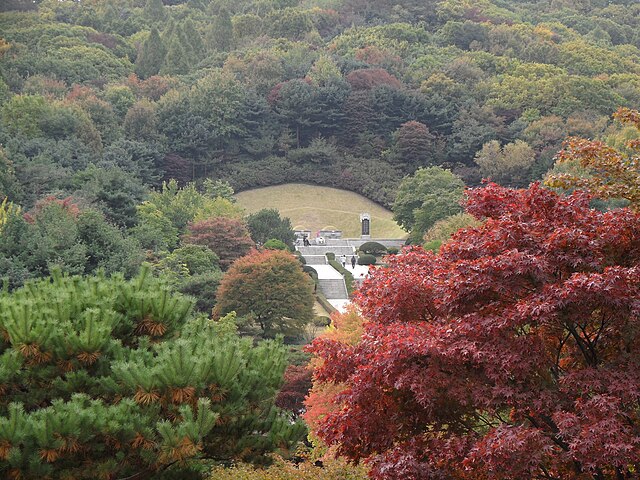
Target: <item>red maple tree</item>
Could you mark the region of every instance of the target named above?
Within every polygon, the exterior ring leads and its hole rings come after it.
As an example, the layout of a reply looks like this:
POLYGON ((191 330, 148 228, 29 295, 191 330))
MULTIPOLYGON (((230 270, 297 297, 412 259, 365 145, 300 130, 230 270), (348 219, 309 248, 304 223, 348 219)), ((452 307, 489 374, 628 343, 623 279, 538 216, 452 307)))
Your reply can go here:
POLYGON ((304 401, 312 385, 312 373, 309 367, 304 365, 289 365, 284 373, 283 384, 276 398, 276 406, 289 411, 296 417, 303 413, 305 409, 304 401))
POLYGON ((313 381, 347 385, 337 397, 342 407, 329 413, 316 432, 340 454, 357 461, 364 459, 370 464, 373 479, 636 479, 640 470, 640 266, 640 215, 624 209, 603 213, 589 208, 589 196, 580 192, 564 198, 535 184, 524 191, 491 185, 468 192, 467 212, 486 220, 481 226, 462 230, 435 255, 416 248, 389 259, 389 267, 375 271, 359 292, 358 303, 367 320, 360 343, 354 344, 319 338, 309 348, 321 360, 313 381))
POLYGON ((209 219, 195 222, 189 224, 187 233, 182 238, 183 244, 190 244, 203 245, 209 248, 217 254, 220 260, 220 267, 226 271, 235 260, 247 254, 255 245, 251 239, 246 223, 238 219, 223 217, 217 217, 209 219))

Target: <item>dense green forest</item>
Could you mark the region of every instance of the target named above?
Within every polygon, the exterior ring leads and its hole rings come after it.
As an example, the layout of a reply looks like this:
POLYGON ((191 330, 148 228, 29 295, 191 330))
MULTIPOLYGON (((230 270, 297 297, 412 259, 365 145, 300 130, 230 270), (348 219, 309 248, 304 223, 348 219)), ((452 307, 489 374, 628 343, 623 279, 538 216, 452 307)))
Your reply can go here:
POLYGON ((30 209, 43 194, 71 194, 97 206, 115 202, 136 204, 144 197, 146 188, 173 177, 182 182, 208 177, 228 180, 236 191, 293 180, 351 189, 385 205, 392 205, 400 178, 421 166, 441 165, 456 172, 471 186, 489 174, 508 184, 523 185, 542 176, 552 165, 552 159, 567 134, 593 138, 608 133, 608 117, 620 106, 640 108, 640 6, 634 1, 575 0, 549 1, 475 1, 367 2, 356 0, 207 1, 115 0, 30 2, 15 0, 3 3, 3 8, 22 10, 4 12, 0 18, 2 173, 0 193, 30 209), (491 162, 500 162, 500 147, 516 151, 497 176, 491 162), (489 162, 475 161, 483 147, 489 162))
POLYGON ((636 478, 640 467, 639 293, 640 289, 640 3, 632 0, 55 0, 0 0, 0 476, 15 479, 223 478, 252 479, 493 479, 600 480, 636 478), (359 307, 327 318, 313 309, 323 304, 314 270, 292 254, 295 238, 290 220, 271 208, 248 214, 236 201, 235 192, 293 181, 352 190, 391 210, 414 246, 401 252, 371 241, 357 261, 377 265, 352 301, 359 307), (294 464, 284 462, 310 433, 294 464), (361 466, 332 459, 336 452, 361 466))

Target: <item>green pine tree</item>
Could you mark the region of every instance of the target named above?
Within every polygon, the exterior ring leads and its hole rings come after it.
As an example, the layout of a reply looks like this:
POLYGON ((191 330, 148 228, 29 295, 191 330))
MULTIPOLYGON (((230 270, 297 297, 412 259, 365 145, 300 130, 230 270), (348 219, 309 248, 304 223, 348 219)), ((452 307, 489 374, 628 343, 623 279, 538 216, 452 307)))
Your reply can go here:
POLYGON ((145 17, 150 20, 154 22, 158 22, 166 20, 167 14, 164 4, 162 0, 147 0, 143 12, 145 17))
POLYGON ((233 42, 233 28, 230 14, 226 9, 222 8, 219 12, 214 21, 209 27, 206 34, 206 42, 207 48, 211 51, 227 52, 231 49, 233 42))
POLYGON ((120 277, 68 277, 54 271, 53 278, 36 281, 12 292, 0 290, 0 478, 42 479, 47 478, 72 478, 80 480, 100 478, 165 478, 165 473, 177 478, 193 478, 188 471, 203 471, 206 461, 264 461, 264 456, 277 448, 292 448, 306 432, 302 423, 291 424, 287 415, 274 406, 274 398, 282 380, 287 354, 281 343, 271 341, 258 344, 237 335, 233 314, 217 322, 191 316, 192 300, 172 292, 146 270, 129 282, 120 277))
POLYGON ((162 31, 161 38, 164 44, 164 45, 168 45, 171 39, 172 38, 176 28, 176 24, 172 17, 166 24, 166 28, 162 31))
POLYGON ((176 27, 173 35, 170 40, 169 44, 160 73, 164 75, 176 75, 188 73, 192 65, 192 52, 191 47, 185 39, 184 35, 182 35, 180 27, 176 27))
POLYGON ((182 31, 187 41, 191 47, 194 55, 198 60, 201 59, 204 53, 204 43, 200 34, 196 28, 193 21, 189 17, 182 25, 182 31))
POLYGON ((167 52, 158 32, 156 28, 153 28, 150 34, 141 47, 135 62, 135 72, 141 79, 145 79, 158 73, 164 61, 167 52))

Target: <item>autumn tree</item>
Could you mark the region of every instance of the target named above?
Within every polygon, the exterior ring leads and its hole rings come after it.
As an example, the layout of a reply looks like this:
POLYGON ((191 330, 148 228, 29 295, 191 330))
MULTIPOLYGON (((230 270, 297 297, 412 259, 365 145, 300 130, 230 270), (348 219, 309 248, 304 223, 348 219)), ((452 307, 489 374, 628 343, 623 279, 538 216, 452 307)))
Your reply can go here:
POLYGON ((301 414, 305 410, 304 401, 312 385, 312 371, 307 365, 289 365, 285 371, 283 381, 283 385, 278 393, 276 400, 276 405, 283 409, 291 412, 294 418, 301 414))
POLYGON ((419 166, 425 166, 432 162, 434 156, 434 137, 425 124, 415 121, 403 123, 400 127, 394 134, 395 150, 398 160, 414 167, 419 166))
MULTIPOLYGON (((640 142, 637 138, 627 141, 625 150, 618 150, 601 141, 591 141, 586 139, 572 138, 566 142, 565 147, 559 154, 557 158, 557 164, 577 163, 585 170, 585 175, 578 176, 570 173, 554 175, 547 179, 546 183, 550 186, 566 189, 585 189, 600 198, 607 199, 623 198, 629 201, 633 209, 637 210, 640 206, 640 142)), ((623 123, 634 126, 640 132, 640 112, 623 108, 617 111, 614 117, 623 123)))
POLYGON ((468 193, 467 212, 478 218, 488 218, 482 225, 458 234, 435 255, 418 248, 390 258, 388 267, 375 271, 360 291, 357 304, 368 321, 358 345, 318 338, 310 349, 322 362, 315 374, 316 381, 346 385, 340 394, 341 408, 330 412, 317 429, 322 438, 352 460, 367 460, 373 479, 493 478, 498 479, 632 479, 640 466, 638 442, 638 349, 640 234, 640 216, 627 209, 603 213, 589 208, 589 196, 578 192, 564 198, 535 184, 526 190, 512 190, 492 184, 468 193))
POLYGON ((400 88, 402 85, 399 80, 384 69, 380 68, 369 68, 365 69, 360 69, 350 72, 346 77, 347 82, 351 85, 354 90, 369 90, 381 85, 388 85, 394 88, 400 88))
MULTIPOLYGON (((329 381, 323 381, 316 377, 313 381, 311 390, 304 402, 305 410, 303 417, 309 428, 312 437, 317 438, 320 427, 330 413, 337 412, 343 404, 337 396, 346 388, 346 384, 329 381)), ((326 341, 335 342, 341 345, 347 345, 354 346, 360 343, 364 328, 365 321, 353 304, 344 312, 334 312, 331 316, 331 322, 328 328, 318 337, 326 341)), ((319 355, 312 359, 311 365, 317 368, 321 366, 323 361, 319 355)))
POLYGON ((228 269, 235 260, 247 254, 255 245, 251 238, 245 222, 234 218, 216 217, 206 220, 202 220, 189 224, 187 233, 182 238, 183 244, 189 244, 204 245, 217 254, 220 260, 220 267, 224 270, 228 269))
POLYGON ((258 325, 263 336, 268 338, 280 334, 295 337, 301 335, 305 327, 313 318, 313 288, 310 279, 303 271, 299 262, 290 253, 278 250, 266 250, 261 252, 255 252, 237 260, 231 267, 223 279, 218 292, 218 302, 214 310, 214 316, 219 316, 234 311, 240 316, 247 316, 258 325))

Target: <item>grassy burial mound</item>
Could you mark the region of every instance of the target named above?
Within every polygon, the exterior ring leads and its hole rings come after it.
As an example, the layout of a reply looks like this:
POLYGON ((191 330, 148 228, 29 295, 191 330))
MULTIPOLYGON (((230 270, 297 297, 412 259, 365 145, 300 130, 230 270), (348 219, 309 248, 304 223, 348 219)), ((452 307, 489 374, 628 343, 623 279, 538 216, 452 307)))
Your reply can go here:
POLYGON ((360 236, 360 213, 365 212, 371 214, 371 235, 375 238, 406 238, 407 233, 399 227, 392 217, 392 212, 362 196, 349 191, 326 187, 301 184, 286 184, 245 191, 237 194, 238 202, 251 214, 263 208, 275 208, 284 216, 289 217, 295 229, 307 229, 315 233, 322 229, 335 229, 343 231, 343 237, 352 238, 360 236))

